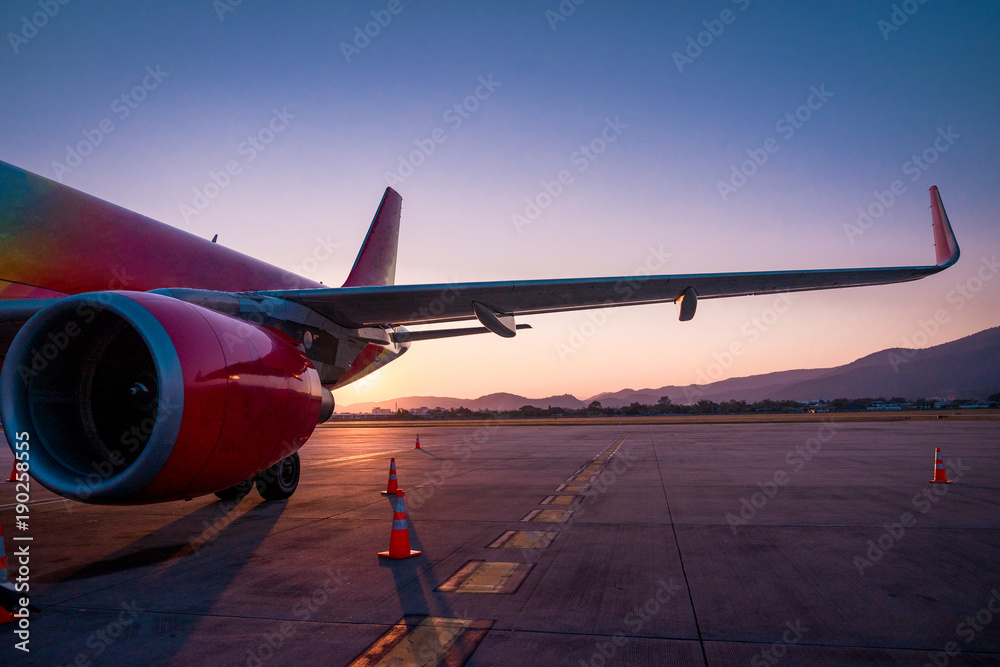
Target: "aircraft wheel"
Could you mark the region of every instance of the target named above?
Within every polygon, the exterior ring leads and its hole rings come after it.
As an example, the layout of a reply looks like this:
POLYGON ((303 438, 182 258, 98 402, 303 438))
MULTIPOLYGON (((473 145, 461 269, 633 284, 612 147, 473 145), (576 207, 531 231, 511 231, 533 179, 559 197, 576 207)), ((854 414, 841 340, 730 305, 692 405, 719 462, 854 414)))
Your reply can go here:
POLYGON ((300 461, 298 453, 296 452, 263 471, 256 476, 256 484, 258 492, 265 500, 279 500, 289 498, 296 490, 300 475, 300 461))
POLYGON ((252 476, 251 478, 231 487, 215 493, 218 498, 228 501, 244 497, 253 489, 254 479, 252 476))

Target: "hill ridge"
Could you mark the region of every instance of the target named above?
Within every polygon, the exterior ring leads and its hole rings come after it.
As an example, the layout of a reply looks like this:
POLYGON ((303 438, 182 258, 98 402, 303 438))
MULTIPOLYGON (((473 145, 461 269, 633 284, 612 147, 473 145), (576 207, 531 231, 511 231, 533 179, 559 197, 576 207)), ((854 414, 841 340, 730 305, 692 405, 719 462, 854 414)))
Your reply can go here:
POLYGON ((752 402, 768 399, 805 401, 821 399, 874 397, 933 398, 982 398, 1000 391, 1000 325, 939 345, 917 349, 894 347, 871 353, 846 364, 829 368, 795 369, 731 378, 702 385, 666 385, 658 388, 626 389, 601 393, 582 399, 569 394, 530 398, 507 392, 494 392, 474 399, 430 396, 412 396, 382 401, 362 402, 338 407, 338 412, 369 412, 375 407, 398 407, 409 410, 422 407, 447 409, 463 407, 473 410, 515 410, 527 405, 543 408, 552 407, 579 409, 597 400, 605 407, 622 407, 632 403, 655 404, 661 396, 669 396, 673 403, 690 403, 705 399, 714 401, 741 400, 752 402))

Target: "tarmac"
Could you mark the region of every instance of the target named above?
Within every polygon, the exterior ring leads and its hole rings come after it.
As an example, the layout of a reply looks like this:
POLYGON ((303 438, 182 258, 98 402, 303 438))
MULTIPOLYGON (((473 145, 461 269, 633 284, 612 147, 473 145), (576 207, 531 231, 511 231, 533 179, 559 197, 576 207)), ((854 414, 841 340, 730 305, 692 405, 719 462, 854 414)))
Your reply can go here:
MULTIPOLYGON (((15 527, 15 484, 0 484, 0 517, 12 579, 17 536, 30 536, 30 597, 30 654, 16 649, 15 624, 0 625, 0 664, 7 665, 573 665, 1000 665, 1000 420, 632 425, 624 425, 320 427, 300 452, 303 465, 300 487, 289 501, 263 502, 255 491, 235 505, 210 497, 151 506, 99 507, 62 500, 32 482, 28 531, 15 527), (393 508, 384 491, 393 456, 407 507, 410 544, 423 555, 393 562, 375 555, 388 548, 393 508), (940 447, 952 485, 931 485, 935 447, 940 447)), ((0 469, 9 471, 13 455, 3 447, 0 469)))

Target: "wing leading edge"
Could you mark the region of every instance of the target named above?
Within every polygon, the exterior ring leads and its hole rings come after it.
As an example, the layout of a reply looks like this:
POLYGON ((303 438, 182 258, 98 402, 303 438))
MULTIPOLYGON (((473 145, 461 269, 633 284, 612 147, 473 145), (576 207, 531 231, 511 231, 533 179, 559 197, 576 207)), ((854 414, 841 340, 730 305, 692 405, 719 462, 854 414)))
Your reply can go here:
MULTIPOLYGON (((912 281, 940 272, 957 262, 960 252, 937 187, 930 187, 936 265, 921 266, 847 269, 758 272, 542 280, 396 286, 353 287, 334 289, 276 290, 259 293, 293 301, 316 311, 341 325, 350 327, 425 324, 477 319, 476 304, 484 305, 496 314, 523 315, 548 313, 614 306, 648 304, 702 299, 878 285, 912 281)), ((691 319, 693 307, 682 308, 682 319, 691 319)))

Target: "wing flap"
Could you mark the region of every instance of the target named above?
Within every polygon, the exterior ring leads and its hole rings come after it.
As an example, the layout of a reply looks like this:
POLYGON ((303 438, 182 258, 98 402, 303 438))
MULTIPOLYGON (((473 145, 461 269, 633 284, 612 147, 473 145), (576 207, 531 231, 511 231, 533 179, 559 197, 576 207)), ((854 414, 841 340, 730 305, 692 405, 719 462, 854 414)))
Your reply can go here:
POLYGON ((264 292, 264 294, 290 300, 310 308, 346 327, 435 323, 477 319, 473 303, 487 303, 495 310, 516 316, 615 306, 674 302, 689 288, 694 288, 700 299, 888 284, 915 280, 942 270, 937 266, 819 271, 805 271, 657 276, 643 278, 623 277, 377 287, 264 292))

